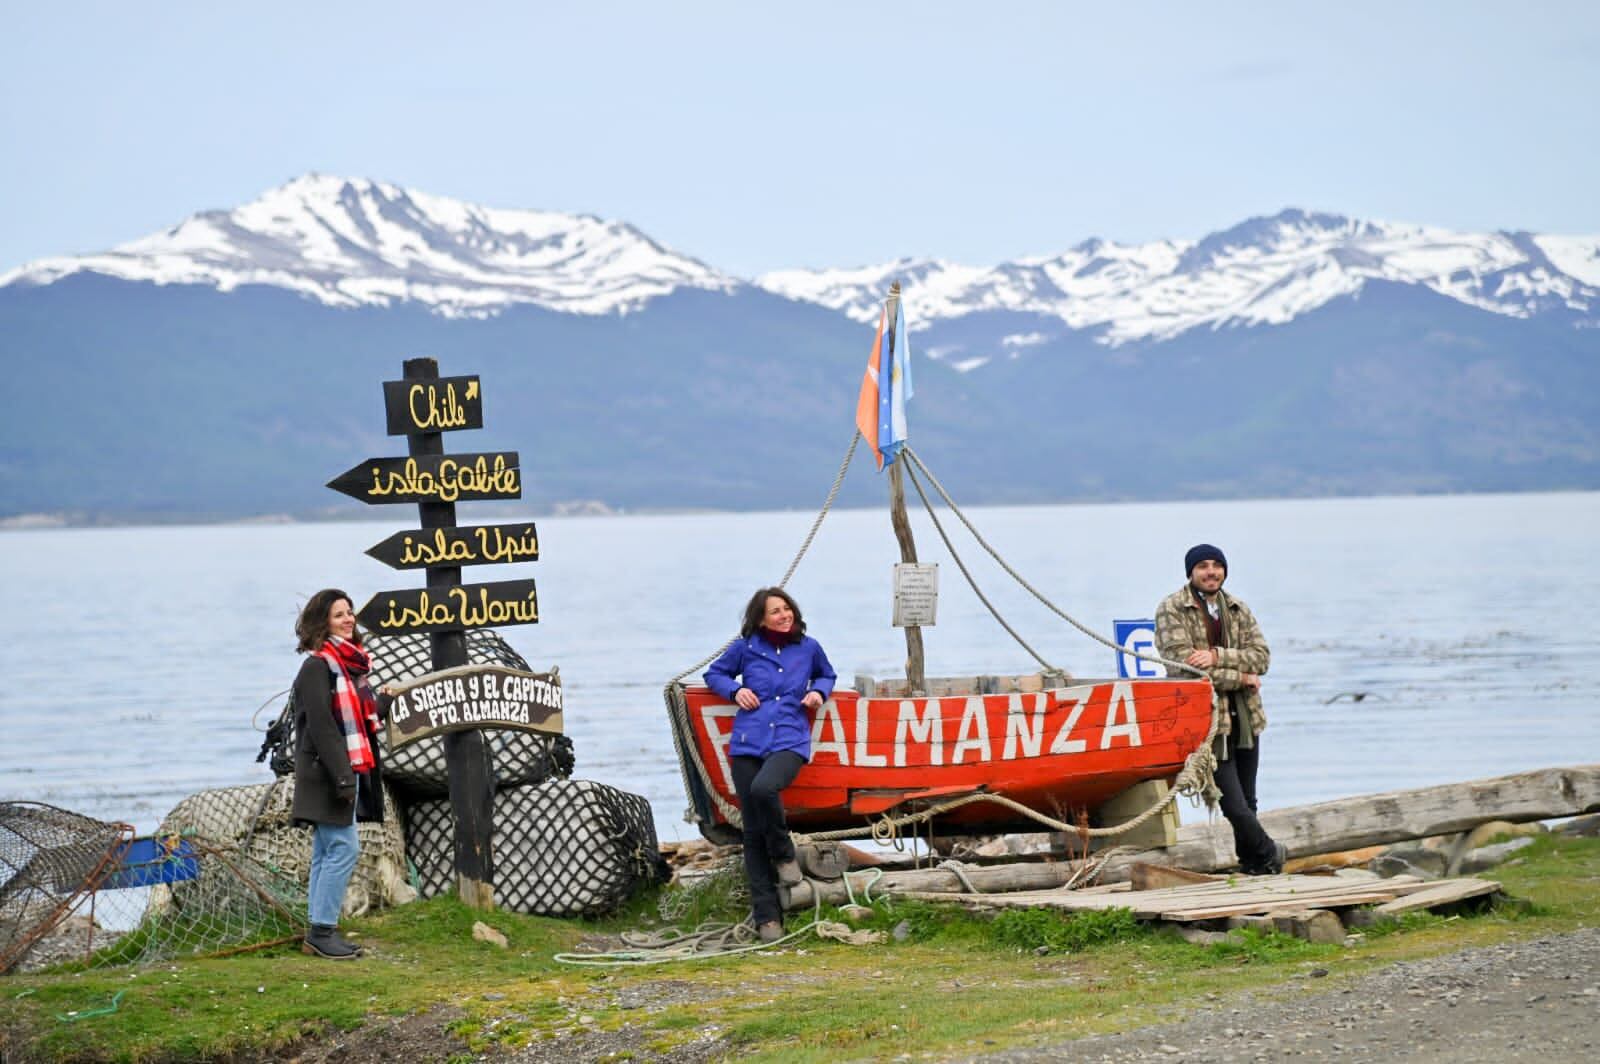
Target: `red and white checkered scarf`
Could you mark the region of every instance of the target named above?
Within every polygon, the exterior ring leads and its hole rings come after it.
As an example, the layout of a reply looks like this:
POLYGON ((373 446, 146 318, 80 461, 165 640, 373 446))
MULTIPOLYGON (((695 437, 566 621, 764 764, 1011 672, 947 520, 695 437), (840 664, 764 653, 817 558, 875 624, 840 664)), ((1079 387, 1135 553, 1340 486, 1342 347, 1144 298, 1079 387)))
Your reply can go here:
POLYGON ((370 668, 370 659, 364 649, 355 643, 331 635, 316 653, 328 663, 333 679, 332 705, 335 720, 344 736, 351 767, 356 773, 367 774, 376 764, 368 733, 375 734, 379 725, 375 698, 366 678, 370 668))

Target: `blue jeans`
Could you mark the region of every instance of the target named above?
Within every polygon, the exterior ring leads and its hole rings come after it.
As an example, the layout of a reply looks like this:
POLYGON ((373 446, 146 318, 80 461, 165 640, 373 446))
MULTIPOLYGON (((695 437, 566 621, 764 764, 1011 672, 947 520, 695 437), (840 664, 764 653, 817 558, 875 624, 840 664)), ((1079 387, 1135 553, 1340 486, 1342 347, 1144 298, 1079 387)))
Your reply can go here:
MULTIPOLYGON (((353 806, 351 823, 341 826, 318 824, 314 825, 308 892, 308 915, 311 925, 333 926, 338 923, 348 882, 359 856, 359 839, 353 806)), ((357 776, 358 791, 362 784, 357 776)))

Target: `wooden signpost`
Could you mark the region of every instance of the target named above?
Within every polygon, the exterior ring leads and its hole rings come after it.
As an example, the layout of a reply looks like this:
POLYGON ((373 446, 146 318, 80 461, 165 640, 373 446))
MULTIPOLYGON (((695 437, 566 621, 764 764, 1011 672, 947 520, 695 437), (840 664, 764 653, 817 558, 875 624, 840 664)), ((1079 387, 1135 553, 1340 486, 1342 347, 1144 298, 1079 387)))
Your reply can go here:
POLYGON ((429 632, 432 672, 400 685, 390 712, 390 742, 395 747, 436 733, 443 738, 455 832, 455 861, 459 895, 472 908, 493 909, 494 859, 492 848, 494 774, 481 727, 510 727, 559 733, 562 725, 559 677, 467 663, 465 629, 536 622, 539 618, 535 581, 526 579, 462 585, 461 566, 537 560, 538 538, 533 523, 456 527, 455 502, 521 498, 520 456, 515 452, 444 454, 442 432, 482 427, 482 393, 478 376, 440 378, 434 358, 406 360, 402 380, 383 382, 388 434, 408 436, 408 456, 366 459, 326 485, 369 504, 417 503, 421 528, 395 533, 366 552, 394 569, 426 569, 426 588, 378 592, 357 612, 361 624, 376 635, 429 632))

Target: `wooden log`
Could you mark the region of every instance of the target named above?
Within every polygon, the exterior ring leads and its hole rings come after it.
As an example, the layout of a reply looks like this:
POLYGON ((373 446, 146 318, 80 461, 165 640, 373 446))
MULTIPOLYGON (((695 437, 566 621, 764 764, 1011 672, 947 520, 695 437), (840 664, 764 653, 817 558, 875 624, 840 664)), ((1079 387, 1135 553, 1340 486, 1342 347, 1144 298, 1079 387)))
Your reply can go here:
POLYGON ((1474 879, 1457 879, 1432 883, 1424 890, 1412 892, 1404 896, 1376 906, 1373 911, 1379 916, 1395 916, 1408 912, 1434 908, 1498 892, 1502 886, 1494 881, 1474 879))
POLYGON ((1220 882, 1220 877, 1169 866, 1138 862, 1133 865, 1130 876, 1130 882, 1133 890, 1144 891, 1195 883, 1220 882))
MULTIPOLYGON (((1292 853, 1319 854, 1470 830, 1479 823, 1497 819, 1524 822, 1600 811, 1600 764, 1541 770, 1482 780, 1366 796, 1275 811, 1261 817, 1270 834, 1288 845, 1292 853)), ((1181 827, 1177 846, 1111 858, 1097 879, 1104 884, 1128 881, 1135 863, 1173 865, 1194 871, 1216 871, 1237 865, 1225 824, 1215 833, 1222 841, 1218 846, 1208 823, 1181 827)), ((1059 887, 1074 875, 1074 863, 1016 863, 963 869, 969 881, 982 892, 1043 890, 1059 887)), ((870 886, 873 893, 902 892, 959 893, 968 889, 948 868, 888 872, 870 886)), ((809 884, 789 890, 787 908, 806 908, 814 902, 809 884)), ((822 889, 823 901, 836 905, 848 900, 843 879, 822 889)), ((858 897, 874 873, 853 873, 850 881, 858 897)), ((1358 882, 1347 886, 1370 890, 1368 883, 1358 882)), ((1387 888, 1402 880, 1398 877, 1383 882, 1387 888)))
POLYGON ((1310 855, 1293 859, 1285 863, 1284 869, 1285 873, 1308 873, 1354 867, 1363 867, 1384 852, 1385 846, 1379 845, 1330 853, 1310 855))
MULTIPOLYGON (((1489 820, 1503 820, 1517 823, 1565 817, 1600 811, 1600 764, 1547 769, 1459 783, 1383 793, 1266 812, 1259 819, 1270 835, 1287 846, 1291 856, 1328 853, 1468 831, 1489 820)), ((1100 877, 1103 882, 1127 879, 1135 862, 1171 864, 1197 871, 1214 871, 1237 866, 1229 829, 1223 823, 1214 834, 1210 823, 1180 827, 1176 846, 1111 859, 1100 877)))
MULTIPOLYGON (((810 909, 819 893, 824 903, 838 905, 850 900, 845 885, 847 878, 857 900, 870 890, 872 895, 916 893, 954 894, 969 889, 951 869, 936 868, 880 873, 874 870, 854 871, 836 881, 822 882, 812 880, 780 891, 786 909, 810 909)), ((1008 865, 963 868, 964 877, 979 891, 998 893, 1056 888, 1068 881, 1075 873, 1074 865, 1064 864, 1021 863, 1008 865)))

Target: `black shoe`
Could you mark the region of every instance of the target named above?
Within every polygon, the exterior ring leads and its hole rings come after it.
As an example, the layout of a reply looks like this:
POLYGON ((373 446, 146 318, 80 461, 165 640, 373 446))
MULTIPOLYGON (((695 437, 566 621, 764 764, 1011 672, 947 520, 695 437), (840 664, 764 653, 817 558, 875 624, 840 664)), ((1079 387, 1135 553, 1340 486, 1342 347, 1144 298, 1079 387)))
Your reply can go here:
POLYGON ((330 925, 312 925, 305 936, 302 945, 302 952, 308 954, 334 960, 355 959, 360 956, 360 949, 348 942, 338 935, 334 927, 330 925))

